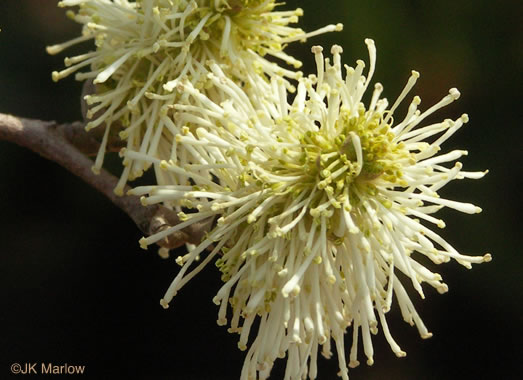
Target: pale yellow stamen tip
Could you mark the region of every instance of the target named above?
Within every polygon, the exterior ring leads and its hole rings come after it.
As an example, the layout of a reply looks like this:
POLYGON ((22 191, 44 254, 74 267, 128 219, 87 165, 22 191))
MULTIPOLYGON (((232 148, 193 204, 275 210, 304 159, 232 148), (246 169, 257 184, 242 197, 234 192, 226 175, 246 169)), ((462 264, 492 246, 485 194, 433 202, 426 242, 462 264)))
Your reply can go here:
POLYGON ((449 91, 449 93, 454 100, 455 100, 459 99, 460 95, 461 95, 459 91, 455 88, 451 88, 449 91))
POLYGON ((145 250, 149 249, 148 248, 148 244, 147 241, 145 237, 142 237, 139 241, 140 247, 145 250))
POLYGON ((123 186, 119 187, 117 187, 113 190, 114 194, 116 194, 118 196, 122 196, 124 195, 123 186))
POLYGON ((312 47, 311 50, 312 53, 317 54, 321 53, 323 51, 323 47, 318 45, 316 45, 312 47))

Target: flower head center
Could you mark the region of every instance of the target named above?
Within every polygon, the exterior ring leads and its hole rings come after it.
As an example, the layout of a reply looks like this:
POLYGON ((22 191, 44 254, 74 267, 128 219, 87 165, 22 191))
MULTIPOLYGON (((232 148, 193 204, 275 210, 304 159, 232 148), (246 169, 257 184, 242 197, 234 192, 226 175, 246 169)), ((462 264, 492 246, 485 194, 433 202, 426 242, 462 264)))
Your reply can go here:
POLYGON ((346 110, 341 110, 340 117, 338 121, 341 132, 339 139, 341 140, 344 136, 348 136, 342 146, 345 150, 348 158, 352 161, 357 160, 356 145, 351 139, 351 136, 358 136, 361 148, 362 160, 360 172, 354 179, 368 181, 382 177, 387 181, 395 184, 399 182, 403 175, 400 163, 401 159, 410 157, 409 152, 405 149, 404 144, 395 142, 395 136, 391 131, 389 125, 383 122, 383 114, 376 112, 369 114, 362 105, 357 116, 352 118, 346 110))
POLYGON ((348 110, 341 110, 335 129, 336 135, 330 137, 324 127, 317 131, 309 131, 302 136, 300 140, 303 151, 300 160, 306 180, 298 182, 296 186, 302 188, 305 183, 316 187, 335 199, 343 194, 346 188, 350 191, 352 186, 357 186, 371 182, 380 178, 392 184, 399 184, 403 175, 401 161, 410 157, 410 153, 406 150, 403 144, 394 142, 394 135, 390 130, 390 126, 382 122, 382 115, 376 112, 369 115, 362 106, 357 116, 352 116, 348 110))

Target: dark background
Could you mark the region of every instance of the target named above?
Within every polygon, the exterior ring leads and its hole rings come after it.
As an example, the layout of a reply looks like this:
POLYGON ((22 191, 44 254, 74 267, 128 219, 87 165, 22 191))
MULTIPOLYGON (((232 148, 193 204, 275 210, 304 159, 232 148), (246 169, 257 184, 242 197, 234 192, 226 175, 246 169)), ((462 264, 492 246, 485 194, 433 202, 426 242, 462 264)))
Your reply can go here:
MULTIPOLYGON (((457 148, 469 149, 470 155, 462 159, 466 170, 491 170, 483 180, 454 182, 441 191, 444 197, 475 203, 485 209, 482 214, 471 216, 445 210, 440 214, 448 224, 442 235, 464 254, 493 253, 493 261, 467 270, 454 262, 431 268, 442 274, 451 291, 443 296, 425 286, 427 299, 423 301, 413 294, 414 303, 434 337, 423 342, 414 329, 402 322, 396 307, 389 315, 392 333, 409 356, 397 360, 380 333, 375 339, 375 366, 363 365, 349 372, 351 379, 521 379, 522 365, 522 267, 521 243, 522 127, 520 90, 523 65, 523 37, 521 1, 416 1, 412 0, 312 1, 288 1, 288 6, 304 8, 303 29, 311 30, 328 23, 344 22, 344 32, 318 37, 304 44, 293 45, 291 52, 307 63, 302 70, 313 72, 311 45, 320 44, 327 48, 335 43, 344 47, 344 62, 353 65, 358 57, 368 62, 364 38, 374 38, 378 51, 378 68, 374 78, 385 85, 385 96, 394 100, 414 68, 422 74, 415 91, 422 99, 422 110, 437 102, 453 86, 461 90, 462 98, 438 114, 437 120, 469 113, 471 121, 443 147, 448 151, 457 148)), ((211 301, 220 284, 219 275, 211 266, 185 287, 166 311, 158 303, 178 268, 173 259, 164 262, 152 248, 143 252, 137 242, 141 235, 131 221, 110 202, 62 168, 10 143, 0 143, 0 378, 8 378, 10 363, 45 362, 85 365, 88 377, 105 378, 238 379, 244 354, 236 348, 237 337, 215 323, 218 308, 211 301)), ((62 67, 67 51, 54 58, 45 54, 45 46, 70 39, 79 33, 79 26, 68 20, 53 0, 0 0, 0 112, 46 120, 73 121, 80 118, 79 97, 81 85, 70 78, 54 84, 49 73, 62 67)), ((320 379, 336 379, 337 360, 319 358, 320 379)), ((271 379, 283 379, 283 365, 280 359, 271 379)))

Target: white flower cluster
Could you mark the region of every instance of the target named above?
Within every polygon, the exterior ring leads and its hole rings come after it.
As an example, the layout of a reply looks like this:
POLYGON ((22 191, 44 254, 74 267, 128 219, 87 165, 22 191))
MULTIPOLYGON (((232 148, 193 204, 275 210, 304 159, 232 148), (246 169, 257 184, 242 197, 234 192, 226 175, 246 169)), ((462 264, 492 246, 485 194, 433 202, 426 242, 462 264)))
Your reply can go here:
MULTIPOLYGON (((341 24, 327 26, 311 33, 290 26, 304 13, 301 9, 290 11, 275 11, 275 0, 65 0, 58 3, 62 7, 80 6, 78 12, 68 11, 70 18, 83 25, 82 35, 70 41, 46 48, 49 54, 56 54, 73 45, 90 40, 94 40, 95 50, 65 59, 66 69, 52 74, 53 80, 57 81, 74 73, 77 80, 92 80, 96 86, 96 93, 86 96, 85 100, 91 107, 87 115, 92 120, 86 125, 87 130, 101 126, 105 128, 104 137, 93 170, 98 171, 102 165, 109 134, 116 134, 127 143, 127 149, 163 159, 174 159, 177 155, 171 151, 177 146, 173 136, 179 132, 179 126, 169 107, 180 102, 182 96, 173 91, 181 80, 190 80, 195 87, 206 90, 214 102, 225 100, 212 97, 212 89, 206 77, 206 61, 212 60, 222 64, 227 76, 237 83, 245 82, 249 77, 266 75, 283 77, 288 89, 294 89, 289 80, 301 77, 301 72, 282 68, 265 57, 271 56, 299 68, 302 63, 282 51, 285 45, 294 41, 304 41, 309 37, 326 32, 342 30, 341 24), (87 71, 77 72, 85 67, 87 71)), ((145 169, 143 162, 127 158, 124 162, 125 168, 115 192, 121 194, 127 181, 141 176, 145 169)))
MULTIPOLYGON (((160 202, 189 204, 196 212, 186 215, 184 226, 212 216, 217 216, 217 223, 200 245, 179 260, 182 267, 161 302, 165 308, 178 291, 215 256, 221 255, 216 262, 225 283, 213 300, 220 305, 218 323, 226 325, 228 304, 232 310, 230 331, 240 333, 239 348, 247 349, 250 330, 255 318, 260 318, 258 333, 249 348, 241 379, 266 379, 276 358, 288 355, 286 379, 316 378, 318 345, 323 345, 323 356, 331 357, 331 339, 336 346, 341 378, 348 379, 344 337, 347 327, 352 326, 353 336, 348 366, 358 366, 358 336, 362 337, 364 350, 369 366, 374 362, 371 334, 377 334, 379 325, 396 356, 406 355, 390 335, 385 316, 390 309, 395 295, 405 322, 416 325, 422 338, 431 337, 397 276, 398 271, 410 278, 413 286, 423 298, 422 283, 427 283, 442 293, 448 290, 441 277, 416 261, 412 253, 422 254, 437 264, 454 259, 466 267, 490 260, 490 255, 469 257, 462 255, 436 233, 422 224, 423 220, 443 228, 445 223, 431 215, 445 206, 470 214, 482 211, 474 205, 440 198, 436 192, 453 179, 480 178, 486 173, 464 172, 459 162, 450 168, 443 166, 467 153, 460 150, 438 155, 442 143, 469 120, 467 116, 421 127, 426 117, 457 99, 460 93, 454 88, 440 102, 423 112, 417 110, 421 99, 414 97, 403 121, 392 124, 394 111, 414 85, 420 74, 413 72, 405 88, 393 105, 380 98, 383 87, 376 83, 368 109, 360 101, 371 80, 376 57, 374 42, 367 39, 370 56, 370 70, 367 78, 363 75, 364 63, 360 61, 343 76, 339 45, 332 48, 333 60, 324 59, 321 47, 313 47, 318 65, 317 75, 300 79, 294 101, 290 105, 283 80, 272 77, 270 92, 263 98, 248 99, 241 89, 225 77, 217 64, 211 64, 210 80, 227 84, 226 90, 232 97, 217 105, 188 82, 178 89, 190 95, 194 108, 178 105, 173 108, 184 111, 190 127, 176 137, 179 142, 195 150, 196 166, 209 170, 222 181, 199 185, 137 187, 130 193, 144 196, 145 205, 160 202), (189 273, 189 267, 214 243, 213 251, 189 273), (431 144, 422 141, 433 136, 438 136, 431 144)), ((179 229, 181 225, 141 240, 141 244, 146 246, 179 229)), ((160 165, 166 172, 178 173, 187 169, 174 162, 163 161, 160 165)))
POLYGON ((285 380, 316 379, 318 351, 329 359, 334 345, 342 379, 348 379, 348 368, 359 365, 358 344, 361 337, 367 364, 374 364, 372 337, 380 328, 397 357, 406 355, 390 334, 386 317, 395 298, 405 322, 417 327, 422 339, 430 336, 398 276, 401 272, 424 299, 423 282, 443 293, 448 289, 442 278, 418 261, 423 255, 437 265, 453 259, 465 266, 492 260, 490 255, 464 256, 425 224, 445 228, 445 223, 433 215, 444 206, 472 215, 482 210, 475 205, 441 198, 437 191, 454 179, 480 179, 487 172, 465 172, 457 161, 466 151, 456 150, 441 154, 441 145, 469 120, 467 115, 426 126, 424 119, 460 97, 456 88, 424 112, 419 109, 421 98, 414 96, 402 121, 394 122, 394 113, 413 88, 419 75, 415 70, 393 105, 381 96, 384 87, 376 82, 368 106, 361 99, 369 88, 376 64, 376 49, 373 40, 366 40, 371 62, 364 76, 365 63, 358 60, 354 68, 341 64, 341 47, 333 45, 330 58, 324 57, 321 46, 312 47, 318 73, 307 76, 280 67, 263 57, 268 54, 298 67, 300 63, 282 51, 286 43, 342 27, 332 25, 309 34, 288 26, 302 11, 274 11, 275 3, 270 0, 189 1, 163 0, 65 0, 62 5, 81 5, 75 20, 84 24, 84 36, 74 41, 48 48, 56 53, 74 42, 95 38, 97 51, 65 60, 69 68, 52 76, 58 79, 90 64, 90 72, 77 74, 80 79, 93 78, 98 92, 86 98, 92 104, 91 115, 103 110, 87 127, 105 125, 105 142, 113 124, 121 125, 119 135, 129 143, 121 152, 126 166, 117 190, 148 167, 154 166, 157 184, 133 188, 129 193, 141 197, 143 205, 160 204, 179 211, 180 223, 139 241, 143 249, 194 223, 216 220, 201 242, 175 261, 182 267, 160 303, 166 308, 180 289, 214 259, 224 283, 215 296, 219 325, 230 325, 229 331, 239 334, 238 348, 247 352, 240 379, 268 379, 276 359, 287 357, 285 380), (345 332, 352 329, 350 349, 345 349, 345 332))

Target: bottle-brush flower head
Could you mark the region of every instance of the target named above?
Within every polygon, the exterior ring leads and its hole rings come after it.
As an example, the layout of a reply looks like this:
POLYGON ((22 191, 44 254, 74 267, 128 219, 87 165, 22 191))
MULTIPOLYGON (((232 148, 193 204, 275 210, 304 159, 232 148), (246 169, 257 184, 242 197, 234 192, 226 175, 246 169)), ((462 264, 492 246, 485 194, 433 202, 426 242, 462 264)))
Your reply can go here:
MULTIPOLYGON (((263 98, 249 101, 241 88, 230 83, 226 89, 235 96, 217 105, 187 82, 183 89, 194 101, 207 106, 191 111, 181 104, 174 107, 186 110, 187 129, 176 138, 200 153, 195 163, 212 171, 219 181, 209 181, 193 188, 189 182, 174 186, 137 187, 131 193, 142 196, 145 204, 159 203, 190 206, 195 212, 182 214, 184 226, 211 217, 218 219, 216 225, 196 248, 177 260, 182 267, 160 303, 166 308, 179 289, 216 256, 224 284, 213 300, 220 305, 218 324, 228 323, 227 310, 232 309, 229 331, 240 333, 239 348, 248 350, 242 372, 241 379, 267 378, 275 360, 287 355, 286 379, 316 378, 319 345, 325 357, 330 357, 332 342, 336 348, 341 378, 348 379, 347 368, 358 365, 358 341, 361 337, 368 365, 374 363, 372 337, 381 328, 394 353, 400 357, 406 355, 390 334, 386 318, 395 297, 404 320, 417 328, 423 339, 431 336, 417 312, 397 273, 405 275, 415 290, 424 298, 422 284, 428 284, 443 294, 448 288, 438 273, 434 273, 417 259, 423 255, 437 265, 453 259, 465 266, 491 260, 490 255, 464 256, 426 224, 444 228, 445 223, 433 215, 444 206, 472 215, 481 211, 476 205, 440 198, 437 191, 454 179, 480 179, 486 172, 465 172, 459 162, 447 165, 468 153, 460 149, 440 154, 442 144, 469 120, 467 115, 427 126, 422 122, 434 112, 458 99, 460 93, 454 88, 436 104, 421 112, 419 96, 414 96, 403 119, 396 123, 392 115, 414 86, 419 74, 413 71, 404 89, 391 106, 382 96, 383 86, 375 83, 369 104, 362 103, 362 97, 369 87, 375 66, 376 50, 373 40, 365 40, 371 57, 368 73, 364 76, 365 63, 359 60, 354 67, 342 66, 340 46, 332 47, 332 60, 324 57, 321 46, 313 48, 318 74, 300 79, 294 100, 290 105, 283 78, 274 77, 263 98), (349 326, 352 330, 352 344, 347 361, 344 335, 349 326), (257 334, 248 344, 251 329, 256 318, 260 320, 257 334), (211 252, 198 264, 195 260, 212 246, 211 252)), ((166 173, 180 174, 187 170, 174 162, 163 161, 161 165, 166 173)), ((176 226, 170 230, 142 239, 141 244, 147 246, 180 228, 176 226)), ((219 66, 211 64, 210 81, 225 81, 219 66)))
MULTIPOLYGON (((297 78, 302 74, 282 67, 266 58, 270 56, 298 68, 302 63, 284 52, 284 47, 291 42, 304 40, 317 34, 341 29, 341 25, 330 25, 309 34, 292 26, 302 13, 301 9, 282 11, 275 10, 277 3, 273 0, 141 0, 137 1, 119 0, 64 0, 58 3, 62 7, 79 6, 77 12, 69 10, 68 15, 83 26, 81 36, 67 42, 47 47, 49 54, 56 54, 73 45, 92 40, 96 46, 93 50, 65 59, 65 70, 52 72, 55 82, 76 72, 76 80, 93 80, 96 92, 86 96, 85 100, 91 107, 86 115, 91 119, 85 128, 106 127, 106 132, 93 170, 101 169, 108 134, 118 134, 126 141, 128 149, 156 156, 160 139, 172 137, 171 125, 161 118, 169 112, 166 106, 178 102, 179 95, 174 90, 181 79, 188 79, 199 89, 207 86, 205 61, 213 60, 223 65, 226 75, 236 81, 242 81, 247 75, 284 75, 288 87, 293 88, 288 80, 297 78)), ((121 192, 126 181, 141 175, 148 164, 138 160, 125 160, 126 168, 116 192, 121 192)))

